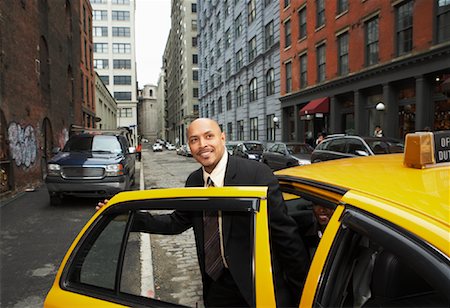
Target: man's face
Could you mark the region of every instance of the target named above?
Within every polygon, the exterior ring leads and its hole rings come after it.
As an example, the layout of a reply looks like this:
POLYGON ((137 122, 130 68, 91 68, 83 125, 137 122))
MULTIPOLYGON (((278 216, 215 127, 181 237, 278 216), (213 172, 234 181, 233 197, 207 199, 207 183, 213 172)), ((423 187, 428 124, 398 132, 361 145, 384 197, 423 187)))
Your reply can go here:
POLYGON ((334 210, 320 205, 314 204, 313 207, 313 211, 316 218, 318 222, 321 227, 325 228, 329 221, 334 211, 334 210))
POLYGON ((206 172, 211 173, 222 157, 225 150, 225 134, 220 129, 217 123, 209 119, 201 118, 192 122, 188 128, 188 143, 193 157, 205 168, 206 172))

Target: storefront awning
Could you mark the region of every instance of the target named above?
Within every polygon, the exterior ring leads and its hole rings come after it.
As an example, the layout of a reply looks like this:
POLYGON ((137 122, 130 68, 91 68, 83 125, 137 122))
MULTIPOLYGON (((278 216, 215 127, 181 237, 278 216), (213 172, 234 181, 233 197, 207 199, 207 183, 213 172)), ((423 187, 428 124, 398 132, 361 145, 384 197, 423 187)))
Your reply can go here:
POLYGON ((302 116, 310 114, 323 113, 328 113, 329 111, 329 97, 325 97, 317 99, 311 101, 307 104, 300 110, 299 115, 302 116))

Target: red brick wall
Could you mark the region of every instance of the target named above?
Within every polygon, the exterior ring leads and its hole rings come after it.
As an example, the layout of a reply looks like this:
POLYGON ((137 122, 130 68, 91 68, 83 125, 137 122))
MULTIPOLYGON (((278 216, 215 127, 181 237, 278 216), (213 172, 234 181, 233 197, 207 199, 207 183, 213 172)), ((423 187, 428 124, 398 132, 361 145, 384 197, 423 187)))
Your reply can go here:
POLYGON ((76 104, 80 99, 80 81, 79 66, 80 60, 78 23, 79 5, 73 4, 77 1, 67 1, 72 4, 66 12, 66 0, 32 1, 0 1, 0 35, 1 52, 0 57, 0 107, 6 122, 1 129, 6 131, 10 168, 7 175, 12 178, 12 190, 19 191, 31 186, 35 186, 42 182, 42 173, 45 163, 42 158, 51 151, 50 146, 62 146, 72 124, 80 125, 81 121, 81 106, 76 104), (49 136, 45 141, 44 122, 50 123, 49 136), (72 16, 72 33, 68 33, 69 16, 72 16), (72 70, 74 81, 68 75, 69 66, 72 70), (47 59, 42 58, 42 54, 49 54, 47 59), (70 36, 73 44, 68 44, 70 36), (43 78, 43 74, 47 74, 48 78, 43 78))

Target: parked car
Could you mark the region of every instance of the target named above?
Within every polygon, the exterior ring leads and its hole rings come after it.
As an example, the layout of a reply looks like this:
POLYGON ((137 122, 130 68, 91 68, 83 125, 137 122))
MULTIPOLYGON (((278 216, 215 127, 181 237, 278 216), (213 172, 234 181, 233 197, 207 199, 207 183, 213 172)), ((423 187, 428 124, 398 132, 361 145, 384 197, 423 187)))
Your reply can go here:
POLYGON ((159 143, 154 143, 152 146, 153 153, 154 152, 159 152, 163 151, 163 148, 161 144, 159 143))
POLYGON ((176 149, 175 145, 168 143, 166 143, 166 149, 170 151, 176 150, 176 149))
POLYGON ((226 141, 225 146, 227 150, 229 155, 233 155, 234 150, 237 145, 241 142, 243 141, 226 141))
POLYGON ((189 146, 185 144, 184 144, 180 146, 179 151, 179 152, 176 153, 183 156, 191 157, 189 156, 192 156, 189 146))
POLYGON ((276 142, 265 152, 262 155, 261 161, 269 166, 271 169, 276 170, 299 165, 305 165, 310 164, 311 153, 314 149, 307 143, 297 143, 293 142, 285 143, 276 142))
POLYGON ((311 162, 314 163, 335 159, 362 156, 367 156, 383 154, 399 153, 403 153, 404 149, 404 144, 401 140, 384 137, 364 137, 353 135, 343 135, 332 135, 328 136, 319 144, 315 148, 311 156, 311 162))
MULTIPOLYGON (((311 260, 302 289, 291 291, 298 292, 301 307, 448 307, 450 300, 450 255, 448 189, 450 170, 448 154, 444 163, 435 163, 435 152, 428 146, 434 143, 429 139, 422 144, 420 140, 413 140, 411 151, 406 148, 405 155, 397 154, 338 160, 298 167, 294 167, 275 172, 289 213, 298 224, 300 234, 304 237, 314 235, 317 241, 306 243, 311 260), (312 210, 317 205, 331 209, 327 223, 317 230, 317 217, 312 210)), ((152 289, 153 276, 138 266, 143 249, 134 243, 136 238, 148 238, 148 234, 141 233, 133 225, 138 211, 183 210, 201 217, 201 211, 213 208, 222 211, 225 216, 238 214, 240 219, 250 219, 255 227, 249 229, 248 244, 253 250, 246 262, 251 269, 251 307, 276 307, 271 252, 269 238, 267 187, 236 187, 228 186, 211 188, 169 188, 120 193, 99 210, 85 226, 67 251, 44 303, 44 308, 73 307, 178 307, 184 303, 183 298, 161 299, 168 291, 163 283, 152 289), (141 277, 140 288, 136 288, 136 277, 141 277)), ((185 274, 178 271, 167 271, 168 280, 184 281, 185 274)), ((439 153, 450 150, 448 146, 439 153)), ((171 267, 168 257, 166 267, 171 267)))
POLYGON ((124 135, 105 134, 101 134, 97 132, 96 134, 80 134, 71 136, 61 152, 60 150, 49 162, 47 166, 48 172, 45 181, 50 197, 50 201, 52 205, 57 205, 61 203, 64 196, 91 197, 109 197, 121 191, 129 190, 133 184, 135 179, 135 147, 130 147, 127 140, 124 135))
POLYGON ((248 141, 240 143, 234 148, 233 155, 248 159, 260 161, 264 150, 264 144, 258 141, 248 141))

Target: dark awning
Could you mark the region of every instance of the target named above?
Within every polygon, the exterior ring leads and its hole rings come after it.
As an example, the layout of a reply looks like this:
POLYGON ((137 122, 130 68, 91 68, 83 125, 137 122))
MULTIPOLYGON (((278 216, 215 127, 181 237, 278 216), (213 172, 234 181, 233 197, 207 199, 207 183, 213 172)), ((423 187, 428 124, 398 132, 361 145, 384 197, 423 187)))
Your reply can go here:
POLYGON ((322 113, 328 113, 329 111, 329 97, 324 97, 322 98, 316 99, 311 101, 302 108, 299 112, 300 116, 311 114, 322 113))

